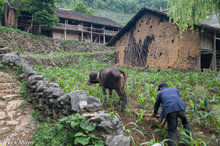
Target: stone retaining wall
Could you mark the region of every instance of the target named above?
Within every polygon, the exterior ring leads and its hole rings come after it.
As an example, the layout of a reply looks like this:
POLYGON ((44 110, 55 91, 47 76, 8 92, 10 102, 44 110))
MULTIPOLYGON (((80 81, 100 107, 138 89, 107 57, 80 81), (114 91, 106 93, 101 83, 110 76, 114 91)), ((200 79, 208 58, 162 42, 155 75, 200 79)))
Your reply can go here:
POLYGON ((101 134, 101 138, 104 140, 106 145, 113 146, 121 145, 125 146, 129 145, 129 137, 124 136, 124 127, 121 121, 117 117, 112 118, 109 114, 101 110, 102 105, 99 99, 90 95, 88 95, 83 91, 80 90, 71 92, 66 94, 58 87, 56 83, 49 83, 44 81, 42 76, 37 73, 26 61, 22 60, 18 53, 10 53, 3 56, 2 63, 6 64, 13 68, 16 67, 20 67, 22 72, 22 78, 26 81, 28 90, 30 94, 28 99, 33 105, 36 109, 40 110, 41 114, 41 118, 49 117, 55 119, 61 118, 62 117, 71 115, 76 113, 80 113, 87 118, 90 124, 95 125, 101 134))

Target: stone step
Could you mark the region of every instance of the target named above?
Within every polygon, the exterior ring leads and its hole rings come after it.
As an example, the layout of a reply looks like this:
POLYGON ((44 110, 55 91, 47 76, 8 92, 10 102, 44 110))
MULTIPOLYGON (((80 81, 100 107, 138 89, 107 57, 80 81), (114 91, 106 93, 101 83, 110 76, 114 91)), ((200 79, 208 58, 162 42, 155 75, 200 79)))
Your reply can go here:
POLYGON ((9 73, 1 72, 0 73, 0 77, 3 77, 12 78, 12 77, 9 73))
POLYGON ((12 94, 20 94, 20 89, 10 89, 8 90, 2 90, 0 94, 1 96, 1 94, 5 95, 12 94), (2 94, 2 92, 3 92, 3 93, 2 94))
POLYGON ((0 112, 0 120, 2 120, 6 118, 7 116, 8 115, 4 112, 0 112))
POLYGON ((0 101, 0 107, 1 111, 3 111, 1 110, 6 108, 6 103, 2 101, 0 101))
POLYGON ((5 134, 11 131, 12 130, 8 127, 2 127, 4 128, 0 128, 0 135, 5 134))
POLYGON ((1 76, 0 81, 0 83, 12 83, 16 82, 14 79, 5 77, 3 79, 1 76))
POLYGON ((20 94, 9 94, 11 95, 6 95, 1 97, 6 100, 10 100, 14 98, 20 97, 20 94))
POLYGON ((0 91, 5 90, 11 89, 19 87, 20 86, 16 83, 0 83, 0 91))

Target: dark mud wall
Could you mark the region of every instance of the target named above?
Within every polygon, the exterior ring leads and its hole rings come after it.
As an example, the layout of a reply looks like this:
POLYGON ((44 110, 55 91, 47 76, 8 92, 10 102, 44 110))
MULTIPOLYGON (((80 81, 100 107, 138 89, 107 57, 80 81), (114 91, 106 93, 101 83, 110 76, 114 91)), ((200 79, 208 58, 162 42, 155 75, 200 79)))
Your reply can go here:
POLYGON ((144 44, 141 39, 140 41, 139 39, 139 43, 138 41, 137 43, 134 37, 134 28, 132 28, 131 31, 129 42, 128 48, 124 51, 125 55, 124 56, 124 62, 125 64, 129 64, 135 66, 145 66, 146 64, 148 52, 149 45, 151 44, 154 39, 154 36, 146 36, 145 40, 144 38, 144 44))
POLYGON ((199 70, 199 59, 200 53, 199 49, 200 39, 199 34, 195 31, 188 30, 182 34, 182 38, 179 34, 178 28, 174 25, 168 22, 167 18, 162 18, 162 16, 157 16, 149 13, 142 16, 136 23, 132 29, 127 33, 120 38, 116 43, 116 52, 118 52, 118 56, 116 56, 119 65, 127 64, 128 65, 141 66, 145 66, 151 68, 155 68, 159 67, 163 69, 171 69, 188 70, 190 69, 199 70))

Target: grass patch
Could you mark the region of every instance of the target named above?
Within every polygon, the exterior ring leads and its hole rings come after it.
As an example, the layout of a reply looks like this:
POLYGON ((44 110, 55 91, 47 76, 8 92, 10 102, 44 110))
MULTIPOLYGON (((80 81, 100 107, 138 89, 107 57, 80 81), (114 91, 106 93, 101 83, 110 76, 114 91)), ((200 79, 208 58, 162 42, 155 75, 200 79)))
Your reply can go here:
POLYGON ((22 104, 16 108, 16 110, 20 110, 25 108, 26 106, 26 104, 24 103, 22 104))
POLYGON ((12 69, 6 65, 3 65, 1 62, 0 65, 0 70, 4 72, 9 73, 13 70, 12 69))
POLYGON ((1 95, 0 97, 0 101, 6 102, 7 101, 3 98, 2 97, 1 95))
POLYGON ((20 33, 25 35, 29 35, 31 34, 24 31, 22 31, 18 29, 9 28, 4 26, 0 26, 0 31, 11 32, 15 32, 20 33))
MULTIPOLYGON (((40 35, 36 35, 23 31, 19 29, 8 28, 4 26, 0 26, 0 31, 4 31, 4 33, 7 32, 5 33, 10 32, 15 32, 26 35, 31 36, 35 39, 39 40, 48 39, 48 37, 40 35)), ((7 37, 7 34, 4 35, 7 37)))
POLYGON ((27 88, 26 80, 25 82, 24 79, 21 84, 20 93, 20 94, 23 99, 27 99, 29 95, 27 88))
POLYGON ((8 115, 4 120, 10 121, 11 119, 8 115))
MULTIPOLYGON (((104 53, 100 51, 90 52, 70 52, 60 51, 56 51, 58 52, 54 52, 52 55, 38 54, 33 54, 29 55, 31 54, 26 54, 22 53, 19 55, 24 56, 29 56, 37 58, 56 58, 64 56, 89 56, 101 53, 104 53)), ((110 55, 112 54, 107 54, 110 55)))
POLYGON ((38 122, 40 122, 38 116, 40 112, 41 111, 34 109, 36 110, 31 110, 30 113, 32 116, 33 117, 33 121, 40 123, 38 122))

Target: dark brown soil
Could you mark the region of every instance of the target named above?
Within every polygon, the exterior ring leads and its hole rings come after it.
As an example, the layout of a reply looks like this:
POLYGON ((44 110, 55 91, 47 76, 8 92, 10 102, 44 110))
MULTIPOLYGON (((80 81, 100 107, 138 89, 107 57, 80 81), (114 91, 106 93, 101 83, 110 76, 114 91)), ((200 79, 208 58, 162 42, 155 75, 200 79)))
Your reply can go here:
MULTIPOLYGON (((143 132, 144 136, 142 136, 139 132, 132 130, 131 130, 131 134, 134 139, 135 143, 135 145, 138 145, 144 142, 149 141, 154 138, 153 137, 154 130, 158 128, 159 120, 156 118, 144 117, 141 122, 141 123, 138 124, 138 129, 143 132)), ((129 114, 125 112, 121 112, 120 107, 120 105, 118 105, 113 108, 110 108, 107 106, 104 107, 105 110, 117 112, 118 113, 123 124, 124 125, 125 125, 126 129, 131 129, 133 128, 136 127, 131 124, 128 124, 129 122, 133 122, 135 123, 137 119, 137 115, 133 113, 129 115, 129 114), (126 126, 127 123, 128 125, 126 126)), ((201 137, 197 135, 193 137, 196 139, 201 139, 204 141, 208 141, 213 133, 216 135, 218 135, 217 134, 214 129, 209 129, 211 128, 203 126, 196 124, 193 120, 190 124, 192 125, 193 131, 195 133, 200 133, 203 135, 205 135, 205 137, 201 137)), ((141 108, 133 105, 136 105, 136 100, 133 98, 135 97, 126 97, 128 98, 129 110, 132 111, 139 109, 141 108)), ((161 131, 155 133, 155 139, 160 142, 161 141, 169 138, 164 138, 164 133, 162 133, 161 131)), ((167 133, 167 124, 164 129, 165 133, 167 133)), ((209 145, 215 145, 215 144, 214 140, 213 142, 209 143, 209 145)), ((134 145, 131 139, 130 141, 130 145, 132 146, 134 145)), ((182 126, 179 122, 178 127, 179 128, 183 127, 182 126)), ((151 114, 151 111, 146 111, 147 114, 151 114)), ((182 144, 178 146, 186 146, 182 144)), ((130 136, 128 135, 130 134, 126 133, 127 136, 130 136)))

